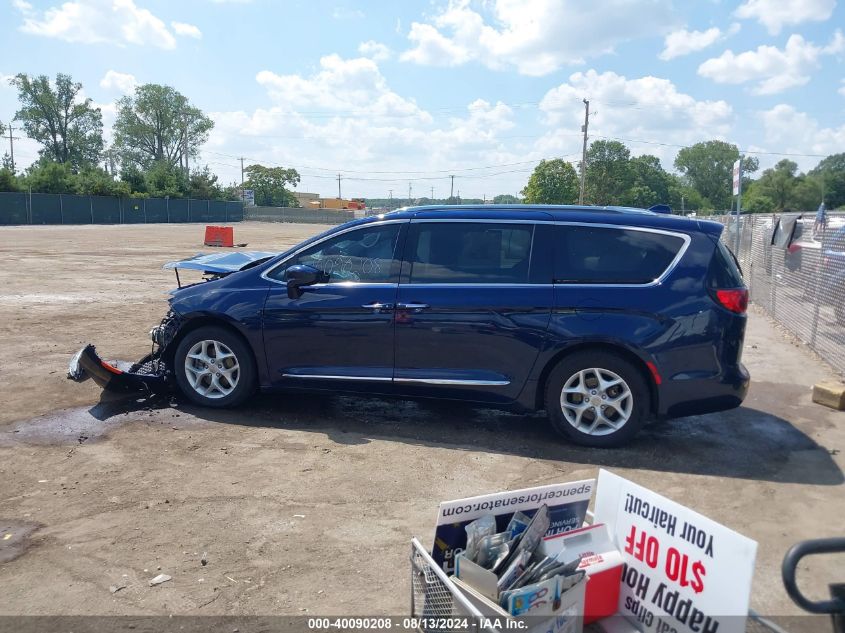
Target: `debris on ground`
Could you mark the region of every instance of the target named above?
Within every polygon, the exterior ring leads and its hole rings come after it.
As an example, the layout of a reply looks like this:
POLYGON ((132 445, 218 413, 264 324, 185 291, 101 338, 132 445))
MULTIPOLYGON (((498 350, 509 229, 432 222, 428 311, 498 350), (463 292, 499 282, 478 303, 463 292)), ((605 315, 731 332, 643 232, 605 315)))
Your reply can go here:
POLYGON ((166 574, 160 574, 155 577, 149 581, 150 586, 156 586, 168 581, 172 580, 172 577, 166 574))
POLYGON ((123 584, 119 584, 121 585, 113 585, 109 587, 109 591, 113 594, 114 594, 126 588, 127 585, 123 584))
POLYGON ((200 561, 202 566, 206 566, 208 562, 207 553, 208 552, 203 552, 202 556, 200 561))

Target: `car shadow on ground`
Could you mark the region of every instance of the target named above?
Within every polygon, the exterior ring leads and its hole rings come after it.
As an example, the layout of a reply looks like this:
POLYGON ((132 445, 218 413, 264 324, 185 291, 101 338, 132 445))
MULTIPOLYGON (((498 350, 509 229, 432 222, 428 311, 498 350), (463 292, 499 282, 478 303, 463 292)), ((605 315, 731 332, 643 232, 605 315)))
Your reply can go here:
MULTIPOLYGON (((845 483, 845 476, 832 458, 838 447, 823 447, 785 418, 749 405, 719 413, 649 423, 626 447, 611 449, 591 449, 570 444, 555 433, 543 414, 520 414, 450 401, 394 399, 328 394, 257 395, 238 409, 220 410, 197 407, 171 396, 119 397, 104 393, 100 402, 91 408, 66 410, 16 424, 0 439, 0 443, 55 444, 92 442, 124 424, 140 421, 181 426, 209 422, 248 427, 296 430, 321 433, 338 444, 361 445, 373 440, 514 455, 535 459, 607 467, 619 467, 800 484, 835 485, 845 483)), ((769 404, 793 419, 802 406, 797 397, 780 398, 780 402, 768 397, 771 391, 783 392, 783 385, 758 385, 754 386, 769 404)))
POLYGON ((335 395, 260 395, 243 408, 235 410, 211 410, 184 405, 183 410, 200 419, 241 426, 303 430, 323 433, 338 444, 365 444, 374 439, 420 445, 515 455, 536 459, 615 467, 817 485, 838 485, 845 482, 845 476, 832 458, 830 448, 821 446, 786 419, 751 407, 741 407, 731 411, 666 421, 655 421, 646 426, 628 446, 614 449, 592 449, 574 445, 560 438, 542 414, 518 414, 456 402, 370 398, 335 395))

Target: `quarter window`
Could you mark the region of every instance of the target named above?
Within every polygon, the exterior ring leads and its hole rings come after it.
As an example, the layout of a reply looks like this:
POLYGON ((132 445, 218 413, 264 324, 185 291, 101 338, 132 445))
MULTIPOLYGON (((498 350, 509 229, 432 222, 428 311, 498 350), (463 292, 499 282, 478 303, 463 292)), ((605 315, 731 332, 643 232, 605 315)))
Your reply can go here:
POLYGON ((269 276, 280 281, 284 281, 286 268, 298 264, 307 265, 327 273, 329 282, 359 282, 370 283, 397 282, 399 265, 395 258, 396 247, 401 225, 394 223, 380 226, 370 226, 347 232, 328 239, 306 250, 287 261, 284 266, 275 269, 269 276))
POLYGON ((555 255, 555 283, 590 284, 642 284, 652 282, 663 274, 677 255, 684 243, 681 237, 648 231, 575 225, 556 226, 555 255))
POLYGON ((534 227, 529 224, 452 222, 413 223, 410 257, 410 283, 528 283, 534 227))

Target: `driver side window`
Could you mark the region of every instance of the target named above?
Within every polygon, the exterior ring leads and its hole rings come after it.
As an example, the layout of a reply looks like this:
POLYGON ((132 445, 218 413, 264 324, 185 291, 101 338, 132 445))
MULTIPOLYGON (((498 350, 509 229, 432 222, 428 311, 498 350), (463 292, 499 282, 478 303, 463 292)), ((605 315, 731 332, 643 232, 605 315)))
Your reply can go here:
POLYGON ((285 266, 272 272, 270 276, 280 281, 285 281, 285 272, 288 267, 299 264, 310 266, 327 274, 329 283, 345 282, 388 283, 398 281, 399 264, 395 259, 396 247, 401 225, 397 223, 378 226, 364 227, 338 235, 307 249, 286 262, 285 266))

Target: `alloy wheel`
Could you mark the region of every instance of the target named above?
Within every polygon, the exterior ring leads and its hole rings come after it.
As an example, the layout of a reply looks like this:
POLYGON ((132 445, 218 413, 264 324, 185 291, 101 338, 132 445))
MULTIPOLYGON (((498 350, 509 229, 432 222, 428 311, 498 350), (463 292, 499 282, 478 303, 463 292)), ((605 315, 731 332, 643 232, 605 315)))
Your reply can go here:
POLYGON ((571 376, 564 384, 560 397, 561 410, 568 423, 577 430, 588 435, 597 436, 607 435, 621 429, 630 419, 633 409, 633 396, 630 388, 623 378, 614 372, 600 368, 587 368, 579 371, 571 376))
POLYGON ((185 375, 189 384, 197 394, 210 399, 218 399, 226 397, 234 391, 238 384, 240 376, 240 366, 237 358, 230 348, 219 341, 213 340, 204 340, 196 343, 189 349, 185 359, 185 375))

